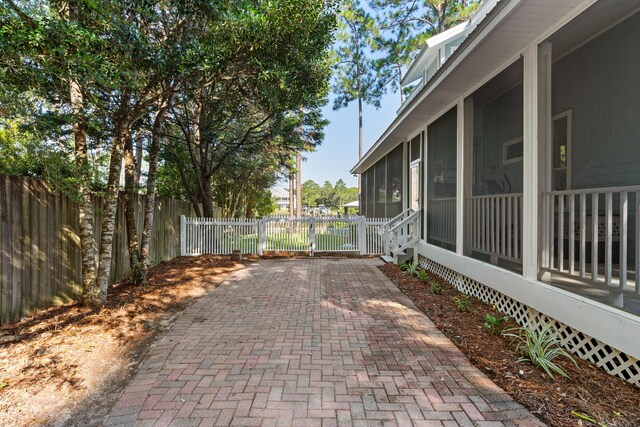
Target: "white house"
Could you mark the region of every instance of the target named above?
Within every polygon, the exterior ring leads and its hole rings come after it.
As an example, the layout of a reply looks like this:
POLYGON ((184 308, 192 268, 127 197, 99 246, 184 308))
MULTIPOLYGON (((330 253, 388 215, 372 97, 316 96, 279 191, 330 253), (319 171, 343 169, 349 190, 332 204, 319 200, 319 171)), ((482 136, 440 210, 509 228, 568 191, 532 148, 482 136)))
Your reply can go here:
POLYGON ((491 303, 524 325, 555 324, 570 351, 639 386, 640 380, 640 240, 640 0, 487 0, 469 21, 429 40, 404 77, 404 84, 416 83, 414 92, 408 97, 387 129, 351 172, 362 175, 361 213, 369 217, 396 217, 387 225, 390 254, 396 260, 406 253, 462 290, 491 303))
MULTIPOLYGON (((289 210, 289 194, 288 190, 280 188, 272 188, 271 191, 272 196, 274 199, 278 210, 289 210)), ((295 194, 294 197, 295 200, 295 194)))

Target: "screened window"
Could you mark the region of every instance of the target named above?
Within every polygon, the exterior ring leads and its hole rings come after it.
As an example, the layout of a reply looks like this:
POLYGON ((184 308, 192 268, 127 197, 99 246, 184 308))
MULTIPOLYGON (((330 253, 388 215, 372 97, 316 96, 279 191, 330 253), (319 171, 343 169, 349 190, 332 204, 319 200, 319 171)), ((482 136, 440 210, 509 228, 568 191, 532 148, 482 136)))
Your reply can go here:
POLYGON ((374 199, 375 193, 375 182, 374 167, 372 167, 365 172, 367 185, 366 186, 366 216, 375 217, 375 213, 374 209, 375 205, 374 199))
POLYGON ((421 138, 422 134, 420 133, 410 141, 410 162, 412 162, 420 159, 421 157, 421 138))
POLYGON ((387 201, 386 212, 386 217, 393 217, 402 212, 402 187, 403 181, 402 177, 403 171, 403 149, 401 145, 387 155, 386 164, 386 184, 387 188, 386 201, 387 201))
POLYGON ((523 61, 521 57, 507 68, 472 94, 467 101, 473 105, 473 166, 472 197, 465 201, 468 233, 465 237, 466 252, 473 257, 517 272, 521 272, 522 235, 523 145, 523 108, 524 104, 523 83, 523 61))
POLYGON ((375 168, 375 217, 385 217, 386 191, 386 157, 376 163, 375 168))
POLYGON ((427 241, 432 244, 440 246, 448 249, 455 250, 456 194, 457 137, 457 109, 453 108, 428 127, 426 148, 427 176, 427 241))

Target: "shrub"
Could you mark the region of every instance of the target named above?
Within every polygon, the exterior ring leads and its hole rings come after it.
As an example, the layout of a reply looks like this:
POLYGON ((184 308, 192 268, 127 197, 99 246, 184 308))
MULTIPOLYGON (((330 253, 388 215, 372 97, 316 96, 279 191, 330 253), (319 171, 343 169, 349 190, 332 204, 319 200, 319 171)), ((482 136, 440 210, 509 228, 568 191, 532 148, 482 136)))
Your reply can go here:
POLYGON ((410 259, 409 261, 406 261, 400 265, 400 269, 403 271, 407 271, 413 264, 410 259))
POLYGON ((457 308, 459 312, 467 312, 470 306, 469 296, 466 294, 461 294, 460 296, 455 298, 454 301, 457 308))
POLYGON ((553 360, 561 356, 567 357, 570 360, 577 366, 575 361, 568 352, 560 347, 560 342, 550 325, 544 325, 540 331, 530 328, 511 328, 505 335, 513 338, 512 342, 517 342, 516 351, 524 356, 517 360, 520 362, 529 360, 537 367, 543 369, 553 379, 553 372, 567 378, 569 377, 553 360))
POLYGON ((441 285, 437 280, 433 279, 431 282, 431 292, 434 294, 439 295, 442 293, 442 289, 441 285))
POLYGON ((418 273, 418 267, 412 263, 408 262, 406 262, 402 264, 401 269, 407 273, 409 275, 413 277, 416 277, 418 273))
POLYGON ((485 320, 483 327, 493 334, 498 336, 502 335, 502 333, 506 325, 506 323, 509 319, 509 316, 497 317, 490 314, 485 314, 485 320))
POLYGON ((429 280, 429 276, 425 270, 420 270, 417 274, 417 276, 416 277, 423 282, 425 282, 425 283, 429 280))

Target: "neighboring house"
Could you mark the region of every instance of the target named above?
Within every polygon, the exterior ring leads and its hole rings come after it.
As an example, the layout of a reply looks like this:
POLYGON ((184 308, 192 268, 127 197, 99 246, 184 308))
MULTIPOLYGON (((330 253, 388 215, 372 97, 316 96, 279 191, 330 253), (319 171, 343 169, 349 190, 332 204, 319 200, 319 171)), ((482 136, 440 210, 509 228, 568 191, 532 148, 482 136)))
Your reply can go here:
POLYGON ((571 351, 640 386, 640 256, 640 0, 487 0, 469 21, 429 40, 402 80, 405 85, 416 83, 416 88, 398 111, 397 117, 351 172, 362 175, 361 214, 371 217, 398 217, 389 224, 389 251, 396 261, 409 251, 425 267, 450 280, 458 289, 492 303, 524 325, 554 324, 571 351))
POLYGON ((343 204, 343 212, 341 212, 345 215, 350 215, 352 214, 359 215, 359 202, 358 200, 343 204))
POLYGON ((277 206, 277 210, 280 211, 284 210, 288 212, 289 206, 289 194, 288 190, 280 188, 272 188, 271 191, 272 196, 274 199, 277 206))

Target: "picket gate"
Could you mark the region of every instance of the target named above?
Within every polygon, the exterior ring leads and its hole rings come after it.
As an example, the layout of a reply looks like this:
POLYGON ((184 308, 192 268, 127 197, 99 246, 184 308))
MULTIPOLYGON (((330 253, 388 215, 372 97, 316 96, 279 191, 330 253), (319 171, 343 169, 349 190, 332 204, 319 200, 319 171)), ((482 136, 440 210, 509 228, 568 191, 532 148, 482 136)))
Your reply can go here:
POLYGON ((198 218, 181 216, 181 252, 182 256, 208 254, 230 254, 237 249, 243 254, 256 254, 261 255, 267 252, 340 252, 358 253, 362 255, 384 253, 384 240, 381 234, 381 226, 387 222, 387 218, 367 218, 362 216, 348 217, 266 217, 261 219, 233 218, 198 218))

